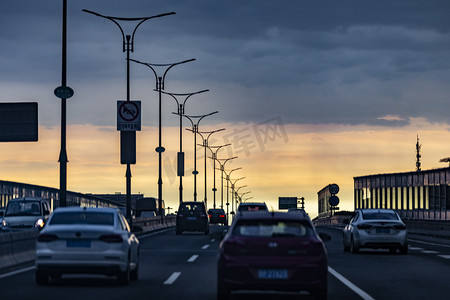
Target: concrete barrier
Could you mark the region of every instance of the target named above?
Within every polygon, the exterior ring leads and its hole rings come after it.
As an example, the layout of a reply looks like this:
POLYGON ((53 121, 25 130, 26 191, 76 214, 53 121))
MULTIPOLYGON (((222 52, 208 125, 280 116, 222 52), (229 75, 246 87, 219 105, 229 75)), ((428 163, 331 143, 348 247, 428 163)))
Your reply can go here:
POLYGON ((21 264, 34 261, 35 257, 35 247, 36 239, 38 235, 38 231, 32 230, 27 231, 15 232, 0 232, 0 270, 21 264))

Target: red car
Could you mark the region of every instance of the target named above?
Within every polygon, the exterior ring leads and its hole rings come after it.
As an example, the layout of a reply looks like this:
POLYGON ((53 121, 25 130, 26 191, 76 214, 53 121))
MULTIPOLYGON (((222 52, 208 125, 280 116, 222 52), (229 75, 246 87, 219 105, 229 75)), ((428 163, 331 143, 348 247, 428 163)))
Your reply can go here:
POLYGON ((296 292, 302 292, 307 291, 317 299, 327 299, 327 277, 328 271, 326 250, 322 241, 319 237, 309 217, 305 214, 277 212, 238 213, 234 221, 219 248, 217 294, 217 300, 228 299, 232 291, 242 290, 296 292))

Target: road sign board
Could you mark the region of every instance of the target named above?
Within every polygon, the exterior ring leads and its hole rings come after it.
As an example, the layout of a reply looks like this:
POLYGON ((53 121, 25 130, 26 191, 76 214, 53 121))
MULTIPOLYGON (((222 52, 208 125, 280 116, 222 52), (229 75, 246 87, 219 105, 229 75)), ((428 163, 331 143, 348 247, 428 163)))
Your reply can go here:
POLYGON ((54 91, 55 96, 61 99, 67 99, 71 98, 74 94, 74 93, 73 89, 67 86, 58 86, 54 91))
POLYGON ((25 142, 38 141, 38 102, 13 102, 11 103, 0 103, 0 142, 25 142))
POLYGON ((298 198, 296 197, 280 197, 278 198, 279 202, 279 209, 286 209, 293 208, 297 208, 297 202, 298 198))
POLYGON ((337 206, 339 203, 339 198, 336 196, 331 196, 329 199, 329 204, 332 206, 337 206))
POLYGON ((117 103, 117 131, 141 131, 141 101, 122 101, 118 100, 117 103))
POLYGON ((339 186, 336 184, 331 184, 329 187, 329 192, 333 195, 338 193, 339 191, 339 186))

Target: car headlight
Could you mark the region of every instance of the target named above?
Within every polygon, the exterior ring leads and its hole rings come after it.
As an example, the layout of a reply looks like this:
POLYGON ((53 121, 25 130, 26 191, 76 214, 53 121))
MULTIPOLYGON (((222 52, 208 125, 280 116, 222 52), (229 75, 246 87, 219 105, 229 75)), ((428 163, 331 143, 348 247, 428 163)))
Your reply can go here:
POLYGON ((44 220, 42 219, 38 219, 35 224, 35 227, 39 228, 43 228, 45 224, 44 220))
POLYGON ((6 228, 10 225, 3 219, 1 223, 1 227, 4 228, 6 228))

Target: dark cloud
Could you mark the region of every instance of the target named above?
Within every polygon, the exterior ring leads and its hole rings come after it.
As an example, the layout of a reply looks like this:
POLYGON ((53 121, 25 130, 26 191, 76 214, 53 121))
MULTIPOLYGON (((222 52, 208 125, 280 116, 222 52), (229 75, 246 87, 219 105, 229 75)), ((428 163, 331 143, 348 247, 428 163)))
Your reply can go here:
MULTIPOLYGON (((189 107, 202 113, 220 110, 211 122, 260 122, 275 115, 283 117, 283 123, 304 123, 367 124, 387 126, 403 126, 413 117, 423 117, 433 122, 447 122, 450 66, 449 2, 444 0, 364 1, 357 0, 299 1, 188 1, 103 0, 93 1, 69 1, 69 36, 68 82, 76 91, 71 103, 70 122, 113 126, 115 118, 114 101, 125 98, 125 58, 119 29, 110 21, 82 12, 84 8, 107 15, 125 17, 147 16, 174 11, 176 15, 150 20, 141 25, 136 33, 133 58, 146 62, 167 63, 193 58, 198 61, 174 68, 167 77, 167 90, 180 93, 209 89, 208 97, 201 96, 189 107), (399 120, 387 119, 383 116, 399 116, 399 120)), ((55 104, 53 90, 61 82, 61 1, 16 0, 0 2, 0 66, 0 83, 3 95, 38 99, 42 108, 55 104), (9 90, 8 87, 22 86, 20 90, 9 90)), ((132 64, 132 96, 144 100, 150 105, 155 103, 153 74, 142 65, 132 64)), ((45 115, 44 125, 57 124, 58 118, 45 115)), ((125 23, 126 33, 130 31, 130 23, 125 23)))

